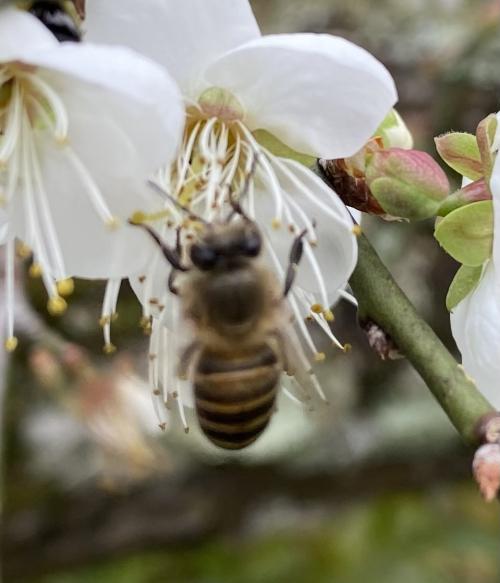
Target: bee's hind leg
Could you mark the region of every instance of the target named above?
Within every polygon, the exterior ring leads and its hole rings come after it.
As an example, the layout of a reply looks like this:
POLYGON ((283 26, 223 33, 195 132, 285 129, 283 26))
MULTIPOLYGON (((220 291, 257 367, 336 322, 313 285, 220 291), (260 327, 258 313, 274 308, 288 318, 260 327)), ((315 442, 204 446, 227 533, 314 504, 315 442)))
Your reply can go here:
POLYGON ((187 380, 189 377, 189 372, 193 363, 194 358, 196 357, 199 351, 201 346, 199 342, 195 340, 188 345, 181 351, 177 371, 177 376, 182 380, 187 380))

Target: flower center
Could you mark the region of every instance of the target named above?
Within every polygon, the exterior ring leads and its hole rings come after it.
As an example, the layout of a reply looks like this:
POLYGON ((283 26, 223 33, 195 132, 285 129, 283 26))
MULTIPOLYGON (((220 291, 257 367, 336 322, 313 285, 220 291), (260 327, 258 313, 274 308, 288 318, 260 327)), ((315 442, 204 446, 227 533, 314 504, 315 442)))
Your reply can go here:
POLYGON ((239 120, 243 120, 245 112, 243 107, 237 98, 231 93, 223 88, 211 87, 203 92, 199 98, 198 102, 202 112, 208 117, 215 117, 221 120, 228 122, 239 120))

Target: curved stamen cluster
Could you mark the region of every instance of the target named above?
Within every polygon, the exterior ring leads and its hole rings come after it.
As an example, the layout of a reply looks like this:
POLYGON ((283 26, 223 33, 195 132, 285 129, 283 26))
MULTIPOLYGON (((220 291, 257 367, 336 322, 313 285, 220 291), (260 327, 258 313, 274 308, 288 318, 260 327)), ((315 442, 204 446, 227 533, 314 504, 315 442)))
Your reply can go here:
MULTIPOLYGON (((308 263, 319 293, 319 299, 298 286, 292 286, 288 299, 302 338, 312 360, 321 361, 326 356, 318 351, 304 318, 315 321, 336 347, 346 350, 329 328, 334 316, 328 307, 329 303, 325 281, 313 249, 319 244, 314 218, 308 216, 290 192, 299 193, 302 199, 311 200, 327 216, 338 217, 326 201, 318 200, 308 187, 306 181, 308 170, 297 163, 292 166, 261 146, 234 110, 217 117, 208 114, 204 106, 189 106, 188 121, 180 154, 173 164, 158 173, 157 182, 172 198, 166 198, 164 212, 143 218, 155 224, 159 233, 164 239, 172 242, 176 229, 180 229, 181 244, 184 249, 196 235, 196 229, 199 225, 188 219, 176 203, 189 209, 207 221, 225 220, 232 211, 231 199, 237 199, 249 217, 257 221, 263 232, 271 262, 279 278, 285 279, 285 267, 272 246, 270 234, 277 229, 287 229, 291 245, 293 235, 305 231, 303 263, 308 263), (263 224, 258 215, 258 195, 263 192, 272 199, 273 215, 265 218, 270 224, 263 224)), ((176 366, 179 344, 179 301, 164 287, 157 298, 153 292, 157 269, 164 273, 164 263, 158 253, 140 279, 139 295, 144 309, 144 329, 151 334, 149 375, 156 409, 162 428, 167 422, 162 405, 170 406, 172 401, 177 401, 184 427, 188 429, 183 407, 187 385, 177 378, 176 366)), ((318 382, 312 373, 308 358, 302 352, 305 367, 311 375, 312 382, 319 394, 324 397, 318 382)))
MULTIPOLYGON (((62 296, 70 294, 73 286, 67 275, 63 253, 57 233, 44 180, 39 153, 39 139, 52 139, 60 146, 62 155, 81 180, 92 206, 105 223, 112 225, 116 223, 101 193, 84 164, 68 142, 69 119, 64 103, 57 91, 32 67, 16 63, 0 66, 0 204, 9 210, 13 204, 22 205, 26 220, 24 236, 33 253, 33 264, 30 271, 33 275, 41 275, 49 297, 48 311, 56 316, 65 311, 66 303, 62 296), (22 195, 22 201, 13 198, 22 195)), ((11 349, 16 345, 13 328, 13 318, 8 316, 6 348, 11 349)), ((14 247, 11 243, 7 248, 7 265, 14 265, 14 247)), ((13 269, 6 269, 6 290, 10 289, 13 284, 13 269)))

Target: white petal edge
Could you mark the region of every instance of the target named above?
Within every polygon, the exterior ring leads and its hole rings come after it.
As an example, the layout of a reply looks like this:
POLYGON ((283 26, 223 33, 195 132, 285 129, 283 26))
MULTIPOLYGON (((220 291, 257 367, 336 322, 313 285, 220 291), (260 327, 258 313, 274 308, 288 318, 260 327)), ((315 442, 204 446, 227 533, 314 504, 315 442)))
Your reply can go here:
POLYGON ((95 0, 88 3, 86 19, 87 37, 89 41, 123 45, 128 46, 152 58, 167 68, 180 84, 185 94, 191 97, 197 97, 196 91, 202 89, 199 85, 201 74, 207 64, 227 51, 261 35, 248 0, 141 0, 139 8, 137 0, 95 0))
POLYGON ((347 157, 356 153, 370 137, 396 102, 397 94, 393 79, 385 67, 367 51, 342 38, 316 34, 282 34, 262 37, 230 51, 208 67, 205 75, 208 83, 228 89, 240 99, 247 112, 246 122, 251 129, 266 129, 290 147, 307 154, 330 159, 347 157))
MULTIPOLYGON (((279 159, 279 166, 274 166, 280 186, 286 197, 290 202, 290 210, 300 230, 306 227, 305 217, 311 222, 316 222, 317 246, 310 248, 324 279, 329 305, 337 299, 337 291, 344 288, 357 262, 357 243, 353 231, 353 223, 345 206, 335 193, 330 189, 312 172, 300 164, 291 160, 279 159)), ((282 267, 286 270, 291 246, 296 235, 289 231, 285 221, 281 228, 276 229, 271 225, 274 214, 274 204, 268 190, 260 188, 255 191, 255 217, 258 225, 266 234, 282 267)), ((309 292, 317 294, 321 291, 306 252, 297 271, 296 285, 309 292)))
MULTIPOLYGON (((29 64, 41 67, 39 72, 59 94, 68 109, 70 120, 72 113, 94 112, 95 116, 104 115, 122 128, 136 146, 137 155, 144 165, 143 175, 138 178, 146 179, 149 173, 172 160, 181 140, 185 117, 183 102, 176 84, 164 69, 150 60, 127 49, 118 47, 102 47, 81 43, 63 43, 51 50, 40 51, 29 55, 29 64)), ((97 131, 94 137, 97 145, 100 138, 97 131)))
POLYGON ((497 275, 495 267, 491 261, 486 268, 482 279, 477 288, 454 309, 450 318, 453 335, 462 356, 462 363, 466 372, 476 383, 479 390, 491 403, 495 408, 500 409, 500 389, 498 381, 500 377, 500 299, 497 294, 496 281, 497 275))
POLYGON ((31 54, 37 51, 51 48, 59 44, 57 40, 54 36, 37 18, 25 11, 8 6, 0 8, 0 64, 11 61, 23 61, 26 54, 31 54))

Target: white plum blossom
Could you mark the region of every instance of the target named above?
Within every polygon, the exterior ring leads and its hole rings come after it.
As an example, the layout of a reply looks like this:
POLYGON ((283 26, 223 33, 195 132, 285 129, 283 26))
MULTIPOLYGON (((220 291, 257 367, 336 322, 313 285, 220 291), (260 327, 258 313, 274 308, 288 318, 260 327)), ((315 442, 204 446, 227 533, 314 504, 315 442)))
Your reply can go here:
MULTIPOLYGON (((185 102, 187 120, 182 147, 175 162, 164 167, 155 180, 170 196, 208 221, 221 220, 230 210, 230 195, 239 197, 245 212, 256 221, 264 235, 268 260, 279 277, 283 278, 293 238, 306 229, 304 256, 288 301, 307 348, 317 360, 321 359, 303 317, 313 318, 339 347, 329 325, 333 317, 329 307, 343 292, 358 257, 352 218, 339 198, 301 161, 350 157, 365 144, 398 99, 393 81, 385 67, 366 51, 344 39, 324 34, 286 34, 262 36, 247 0, 143 0, 138 11, 136 0, 89 1, 87 19, 88 39, 130 46, 164 65, 178 82, 185 102)), ((164 400, 180 382, 171 371, 178 342, 179 308, 165 285, 168 268, 158 252, 151 259, 149 269, 131 283, 143 304, 146 320, 152 317, 151 374, 154 386, 163 386, 164 400), (161 322, 176 334, 168 335, 161 322), (156 354, 167 354, 165 359, 157 359, 156 354)), ((168 199, 164 204, 169 215, 158 229, 164 239, 172 241, 176 225, 185 224, 186 216, 168 199)), ((116 302, 117 285, 114 281, 103 313, 109 313, 116 302)), ((194 236, 183 228, 183 238, 194 236)))
POLYGON ((61 41, 60 26, 67 21, 56 20, 55 33, 34 14, 11 5, 0 7, 0 201, 6 221, 6 294, 8 305, 6 344, 12 350, 15 346, 12 305, 15 239, 22 241, 33 253, 32 271, 41 274, 49 297, 48 309, 53 313, 60 313, 65 309, 64 292, 70 291, 72 276, 91 278, 126 277, 143 270, 143 257, 151 251, 144 238, 125 223, 127 218, 137 206, 154 207, 159 203, 143 182, 152 171, 173 158, 182 136, 184 113, 178 88, 161 66, 127 48, 61 41))
MULTIPOLYGON (((500 246, 500 157, 498 153, 500 142, 500 132, 498 128, 492 148, 496 158, 489 184, 493 201, 494 231, 492 256, 484 265, 481 279, 474 291, 458 304, 451 314, 451 323, 453 335, 462 356, 462 363, 465 370, 476 383, 478 388, 496 409, 500 409, 500 246)), ((500 122, 500 113, 496 119, 500 122)))

